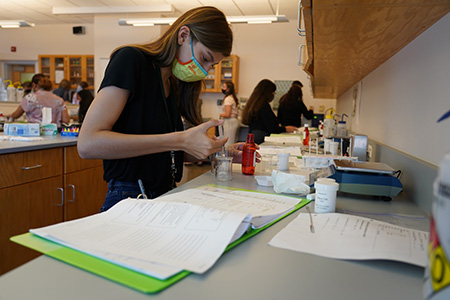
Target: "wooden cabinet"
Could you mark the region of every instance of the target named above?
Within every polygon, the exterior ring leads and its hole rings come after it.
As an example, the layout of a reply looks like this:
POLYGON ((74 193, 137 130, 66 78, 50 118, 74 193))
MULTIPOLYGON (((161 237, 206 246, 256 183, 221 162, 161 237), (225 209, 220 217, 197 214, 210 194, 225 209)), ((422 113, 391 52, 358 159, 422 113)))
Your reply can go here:
POLYGON ((104 201, 107 190, 107 185, 103 179, 103 168, 101 160, 83 160, 78 154, 76 146, 63 148, 65 152, 64 159, 64 191, 65 195, 64 216, 64 220, 70 220, 98 213, 104 201))
POLYGON ((232 81, 234 84, 236 93, 238 92, 239 80, 239 57, 236 55, 232 55, 225 58, 218 64, 213 68, 210 69, 207 76, 204 80, 204 85, 203 92, 221 93, 222 84, 227 81, 232 81))
POLYGON ((75 89, 80 82, 85 81, 89 84, 88 90, 94 88, 94 55, 39 55, 39 68, 40 72, 49 77, 56 89, 62 79, 66 79, 70 81, 73 89, 75 89))
POLYGON ((337 98, 399 51, 419 35, 450 11, 450 3, 446 1, 406 1, 402 0, 382 1, 335 0, 302 0, 303 14, 306 33, 307 54, 308 58, 303 68, 311 77, 314 98, 337 98))
POLYGON ((27 232, 31 228, 36 228, 53 224, 66 220, 70 220, 98 213, 106 195, 107 185, 102 179, 103 173, 101 160, 84 160, 79 157, 75 146, 48 149, 0 155, 0 164, 4 171, 0 179, 0 275, 38 256, 36 252, 9 241, 9 237, 27 232))

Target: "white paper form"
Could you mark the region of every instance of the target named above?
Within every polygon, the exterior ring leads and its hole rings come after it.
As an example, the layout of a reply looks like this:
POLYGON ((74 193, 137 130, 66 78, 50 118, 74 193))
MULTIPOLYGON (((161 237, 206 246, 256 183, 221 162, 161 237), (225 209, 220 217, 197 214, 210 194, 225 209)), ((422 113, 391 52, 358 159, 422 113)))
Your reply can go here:
POLYGON ((246 218, 248 214, 220 210, 182 203, 168 203, 155 201, 128 199, 121 201, 106 212, 80 219, 29 231, 44 238, 45 238, 75 249, 94 255, 103 252, 164 264, 198 273, 202 273, 209 269, 221 255, 231 239, 235 231, 246 218))
POLYGON ((338 259, 354 259, 358 260, 369 259, 383 259, 399 261, 425 267, 427 258, 427 252, 428 232, 410 229, 371 219, 355 216, 335 213, 329 214, 312 214, 313 232, 310 228, 311 222, 309 214, 302 213, 276 235, 269 243, 271 246, 338 259))
POLYGON ((267 224, 290 211, 293 210, 295 205, 299 203, 302 199, 272 194, 252 192, 224 189, 211 186, 204 186, 196 189, 191 189, 171 194, 157 198, 155 201, 174 202, 181 202, 201 205, 223 210, 227 210, 244 212, 253 216, 251 222, 255 228, 259 228, 267 224))

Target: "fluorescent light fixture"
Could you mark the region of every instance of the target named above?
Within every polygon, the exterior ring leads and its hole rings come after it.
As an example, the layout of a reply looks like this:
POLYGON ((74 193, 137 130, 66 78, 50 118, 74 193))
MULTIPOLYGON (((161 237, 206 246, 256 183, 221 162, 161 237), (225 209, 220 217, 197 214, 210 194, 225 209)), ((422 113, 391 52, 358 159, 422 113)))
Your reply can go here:
POLYGON ((119 19, 119 20, 118 24, 124 26, 145 26, 164 25, 170 25, 174 23, 177 18, 143 18, 141 19, 138 18, 134 19, 119 19))
POLYGON ((72 15, 95 14, 104 14, 127 13, 136 13, 161 12, 167 13, 174 12, 174 7, 170 4, 154 4, 150 5, 124 6, 113 6, 109 7, 105 6, 78 7, 52 7, 52 13, 56 15, 72 15))
MULTIPOLYGON (((274 22, 287 22, 289 21, 286 16, 282 15, 262 15, 258 16, 228 16, 226 20, 230 23, 236 23, 259 24, 268 24, 274 22)), ((124 26, 143 26, 166 25, 170 25, 174 23, 177 18, 142 18, 140 19, 119 19, 118 24, 124 26)))
POLYGON ((29 27, 33 27, 36 25, 33 23, 29 23, 23 20, 0 20, 0 27, 3 28, 10 28, 29 27))

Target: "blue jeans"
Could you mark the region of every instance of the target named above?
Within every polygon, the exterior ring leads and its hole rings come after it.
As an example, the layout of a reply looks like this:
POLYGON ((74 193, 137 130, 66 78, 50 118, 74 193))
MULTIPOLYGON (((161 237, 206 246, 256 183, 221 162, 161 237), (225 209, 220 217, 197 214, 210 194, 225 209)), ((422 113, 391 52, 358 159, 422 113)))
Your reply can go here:
MULTIPOLYGON (((142 193, 139 186, 138 182, 126 182, 118 181, 111 179, 108 183, 108 191, 106 195, 105 200, 101 208, 100 212, 106 211, 119 202, 124 199, 129 198, 127 197, 133 198, 137 198, 138 195, 142 193)), ((152 199, 160 195, 151 192, 147 189, 145 190, 147 198, 152 199)))

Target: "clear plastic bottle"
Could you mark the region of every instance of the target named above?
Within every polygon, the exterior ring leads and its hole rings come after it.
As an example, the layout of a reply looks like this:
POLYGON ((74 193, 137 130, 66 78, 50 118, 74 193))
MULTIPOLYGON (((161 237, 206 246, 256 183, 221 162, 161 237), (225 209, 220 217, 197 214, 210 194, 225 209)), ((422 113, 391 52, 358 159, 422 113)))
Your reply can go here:
POLYGON ((326 114, 324 122, 324 131, 323 136, 326 138, 331 137, 335 135, 334 130, 335 132, 335 122, 332 112, 336 110, 330 108, 328 114, 326 114))
POLYGON ((256 158, 255 154, 256 150, 256 145, 254 142, 254 135, 252 134, 248 134, 246 143, 244 144, 242 156, 242 173, 246 175, 253 175, 255 172, 255 168, 256 158))
POLYGON ((303 138, 303 145, 309 145, 309 139, 310 135, 309 131, 308 124, 306 124, 304 125, 303 138))

